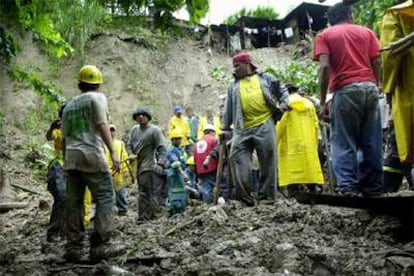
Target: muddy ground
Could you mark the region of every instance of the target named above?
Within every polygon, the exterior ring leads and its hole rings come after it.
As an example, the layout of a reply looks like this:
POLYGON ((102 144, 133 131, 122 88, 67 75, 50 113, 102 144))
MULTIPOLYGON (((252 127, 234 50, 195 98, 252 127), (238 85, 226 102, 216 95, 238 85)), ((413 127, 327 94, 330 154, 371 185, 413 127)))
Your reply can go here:
MULTIPOLYGON (((126 217, 115 216, 114 223, 115 229, 112 241, 113 245, 124 247, 126 251, 118 258, 97 264, 84 263, 80 264, 65 263, 63 259, 63 241, 53 244, 47 243, 45 237, 50 209, 47 202, 51 202, 48 196, 36 196, 21 192, 20 197, 30 204, 27 208, 0 214, 0 275, 207 275, 414 275, 414 242, 403 241, 399 239, 397 230, 400 224, 397 219, 385 216, 375 216, 363 210, 316 205, 312 206, 299 204, 293 199, 278 198, 274 205, 260 204, 254 207, 246 207, 234 200, 221 206, 215 206, 202 204, 189 207, 185 213, 171 217, 162 217, 154 221, 136 225, 136 199, 133 187, 129 196, 130 210, 126 217)), ((85 259, 89 248, 85 248, 85 259)))

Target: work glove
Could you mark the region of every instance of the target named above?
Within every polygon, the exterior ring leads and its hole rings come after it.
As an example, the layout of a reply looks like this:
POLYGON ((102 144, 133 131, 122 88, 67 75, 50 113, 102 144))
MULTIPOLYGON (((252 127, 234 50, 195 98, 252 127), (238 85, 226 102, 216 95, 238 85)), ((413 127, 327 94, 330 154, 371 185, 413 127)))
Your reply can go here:
POLYGON ((203 162, 203 165, 204 169, 207 169, 209 165, 211 158, 210 154, 209 156, 207 156, 203 162))
POLYGON ((155 164, 153 167, 153 171, 158 174, 162 175, 165 174, 165 171, 163 166, 159 164, 155 164))
POLYGON ((50 127, 52 129, 57 129, 61 128, 61 126, 62 124, 60 119, 56 119, 58 120, 53 121, 50 127))

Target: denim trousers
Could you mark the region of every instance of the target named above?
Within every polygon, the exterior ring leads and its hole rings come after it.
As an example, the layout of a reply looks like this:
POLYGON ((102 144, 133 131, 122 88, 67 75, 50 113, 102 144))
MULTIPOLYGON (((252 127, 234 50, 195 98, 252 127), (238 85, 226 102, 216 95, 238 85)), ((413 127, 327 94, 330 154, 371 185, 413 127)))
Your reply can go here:
POLYGON ((116 204, 118 211, 127 211, 128 209, 128 201, 127 203, 128 190, 124 187, 117 191, 116 192, 116 204))
POLYGON ((48 228, 47 233, 47 238, 52 238, 60 236, 63 237, 65 234, 65 222, 66 200, 66 178, 64 174, 63 168, 59 162, 54 162, 49 165, 48 170, 47 188, 53 197, 54 200, 48 228))
POLYGON ((383 135, 381 125, 378 88, 373 82, 357 82, 342 87, 334 92, 334 95, 330 109, 331 121, 332 164, 339 191, 348 192, 361 192, 367 195, 379 195, 383 190, 382 155, 382 147, 383 135), (358 151, 362 154, 358 157, 358 151))
POLYGON ((201 194, 203 202, 212 203, 214 198, 213 194, 213 190, 215 186, 216 178, 216 171, 213 171, 215 172, 199 175, 201 190, 201 194))

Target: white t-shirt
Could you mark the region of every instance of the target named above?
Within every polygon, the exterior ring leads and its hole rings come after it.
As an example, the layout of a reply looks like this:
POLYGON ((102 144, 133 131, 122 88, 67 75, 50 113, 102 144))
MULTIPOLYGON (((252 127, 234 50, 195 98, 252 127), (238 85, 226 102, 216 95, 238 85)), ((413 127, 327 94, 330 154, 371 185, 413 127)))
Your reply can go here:
POLYGON ((103 172, 109 170, 105 154, 103 141, 97 129, 98 124, 107 123, 108 113, 108 107, 107 100, 104 94, 97 92, 86 92, 73 98, 66 106, 63 113, 62 120, 63 137, 66 144, 66 151, 64 163, 65 170, 77 170, 85 172, 103 172))

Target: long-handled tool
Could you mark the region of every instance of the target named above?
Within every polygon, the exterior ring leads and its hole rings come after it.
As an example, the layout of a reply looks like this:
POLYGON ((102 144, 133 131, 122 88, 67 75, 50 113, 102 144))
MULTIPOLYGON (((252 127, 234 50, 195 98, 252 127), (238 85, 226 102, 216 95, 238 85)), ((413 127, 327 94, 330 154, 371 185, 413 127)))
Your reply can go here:
POLYGON ((414 31, 406 36, 388 45, 381 49, 381 51, 390 51, 390 55, 393 57, 404 53, 409 50, 408 49, 414 45, 414 31))
POLYGON ((219 197, 221 182, 222 181, 224 162, 224 158, 226 154, 226 145, 224 141, 222 141, 221 145, 220 143, 219 154, 218 165, 217 169, 216 180, 215 186, 213 192, 214 190, 214 202, 216 205, 219 197))
POLYGON ((336 181, 334 176, 333 173, 331 165, 331 156, 328 144, 327 130, 327 126, 326 123, 321 122, 320 125, 321 132, 325 150, 327 158, 326 163, 326 167, 327 169, 330 193, 332 194, 333 193, 336 186, 336 181))

